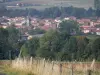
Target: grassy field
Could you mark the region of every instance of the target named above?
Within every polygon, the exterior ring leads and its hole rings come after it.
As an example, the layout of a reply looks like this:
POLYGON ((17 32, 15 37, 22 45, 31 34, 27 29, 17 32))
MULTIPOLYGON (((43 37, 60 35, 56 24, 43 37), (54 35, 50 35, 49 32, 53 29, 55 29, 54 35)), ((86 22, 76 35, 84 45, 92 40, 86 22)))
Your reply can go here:
POLYGON ((7 75, 73 75, 71 74, 76 75, 90 75, 88 74, 90 71, 91 75, 100 75, 100 63, 98 62, 92 61, 94 62, 64 62, 52 61, 41 59, 35 59, 31 58, 29 59, 23 58, 25 59, 19 59, 18 57, 18 59, 10 61, 0 61, 1 65, 0 63, 0 70, 2 74, 7 75))
POLYGON ((0 60, 0 75, 35 75, 30 72, 26 71, 27 72, 23 71, 20 71, 16 69, 13 69, 11 66, 11 61, 9 60, 0 60))
POLYGON ((35 59, 31 58, 29 59, 23 58, 25 59, 19 59, 13 60, 9 68, 9 66, 7 67, 5 67, 4 72, 8 75, 73 75, 71 74, 78 75, 88 75, 88 74, 90 71, 92 75, 100 75, 100 65, 99 61, 98 63, 94 61, 92 62, 64 62, 52 61, 41 59, 35 59))

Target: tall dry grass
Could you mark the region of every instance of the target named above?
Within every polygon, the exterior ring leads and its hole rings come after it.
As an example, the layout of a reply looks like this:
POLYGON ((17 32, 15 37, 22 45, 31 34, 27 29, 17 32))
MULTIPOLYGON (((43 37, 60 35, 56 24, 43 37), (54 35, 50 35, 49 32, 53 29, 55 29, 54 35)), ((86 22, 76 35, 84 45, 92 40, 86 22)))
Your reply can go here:
POLYGON ((85 63, 79 62, 81 63, 75 62, 63 62, 51 61, 43 59, 33 59, 32 57, 30 58, 17 58, 17 59, 12 61, 11 67, 14 69, 26 72, 29 72, 35 75, 74 75, 72 74, 79 75, 87 75, 88 74, 88 70, 92 70, 90 71, 95 72, 97 70, 94 64, 95 64, 95 61, 94 61, 91 63, 85 63))

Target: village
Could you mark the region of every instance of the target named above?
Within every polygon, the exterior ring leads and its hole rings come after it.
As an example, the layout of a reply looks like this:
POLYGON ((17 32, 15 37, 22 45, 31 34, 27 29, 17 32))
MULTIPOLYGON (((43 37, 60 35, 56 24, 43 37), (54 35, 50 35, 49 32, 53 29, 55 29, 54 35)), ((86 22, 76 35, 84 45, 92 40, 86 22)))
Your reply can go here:
POLYGON ((100 18, 94 20, 89 18, 85 18, 77 19, 77 18, 73 16, 62 18, 64 19, 59 18, 59 17, 54 19, 50 18, 41 19, 33 17, 28 17, 30 16, 24 17, 16 17, 12 18, 4 16, 2 17, 0 17, 0 28, 6 28, 10 26, 13 26, 18 29, 26 29, 26 31, 22 34, 25 35, 29 35, 27 31, 28 30, 32 30, 33 29, 34 30, 38 28, 43 30, 47 31, 51 29, 55 29, 59 28, 59 24, 63 21, 68 20, 72 20, 76 21, 79 25, 81 32, 83 32, 85 34, 91 34, 100 35, 100 18))

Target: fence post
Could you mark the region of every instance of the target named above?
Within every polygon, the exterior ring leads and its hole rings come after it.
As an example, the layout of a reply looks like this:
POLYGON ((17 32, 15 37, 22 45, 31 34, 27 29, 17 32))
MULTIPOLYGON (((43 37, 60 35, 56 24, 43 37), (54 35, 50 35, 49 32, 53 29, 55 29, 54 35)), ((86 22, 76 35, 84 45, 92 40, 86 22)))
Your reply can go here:
POLYGON ((43 66, 41 72, 42 70, 41 75, 44 75, 45 69, 45 67, 46 63, 45 65, 46 62, 44 57, 43 62, 43 66))
POLYGON ((92 75, 92 70, 87 70, 87 75, 92 75))
POLYGON ((30 68, 32 69, 33 58, 31 56, 30 61, 30 68))
POLYGON ((60 62, 60 75, 62 75, 62 64, 60 62))
POLYGON ((53 75, 53 71, 54 63, 52 60, 52 64, 51 75, 53 75))
POLYGON ((75 75, 73 73, 73 63, 72 61, 71 68, 71 75, 75 75))

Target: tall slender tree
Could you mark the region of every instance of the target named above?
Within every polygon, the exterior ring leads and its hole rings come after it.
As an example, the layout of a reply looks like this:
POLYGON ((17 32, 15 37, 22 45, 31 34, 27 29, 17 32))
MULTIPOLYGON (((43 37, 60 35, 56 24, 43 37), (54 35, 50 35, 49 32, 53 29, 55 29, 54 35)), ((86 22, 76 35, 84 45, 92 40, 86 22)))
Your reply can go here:
POLYGON ((96 16, 99 17, 100 17, 100 0, 94 0, 94 7, 96 11, 96 16))

